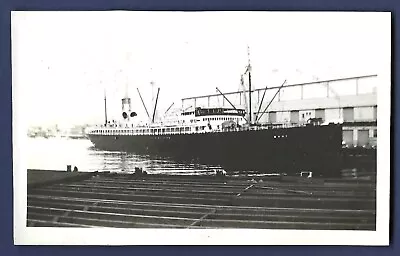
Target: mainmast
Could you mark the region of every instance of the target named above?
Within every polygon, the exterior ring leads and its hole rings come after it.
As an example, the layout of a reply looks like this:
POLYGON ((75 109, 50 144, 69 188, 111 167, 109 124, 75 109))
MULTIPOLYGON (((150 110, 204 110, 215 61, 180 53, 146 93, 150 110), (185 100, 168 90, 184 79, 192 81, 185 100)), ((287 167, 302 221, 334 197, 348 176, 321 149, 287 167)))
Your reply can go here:
POLYGON ((248 90, 249 94, 248 111, 249 115, 248 123, 251 124, 252 122, 252 112, 251 101, 252 103, 251 96, 252 91, 251 82, 251 68, 252 70, 250 59, 250 49, 248 45, 247 48, 248 63, 245 70, 244 74, 241 77, 241 83, 244 88, 243 89, 244 96, 246 92, 246 88, 244 87, 244 83, 243 76, 247 74, 248 74, 248 80, 249 86, 248 90))
POLYGON ((247 49, 248 59, 248 64, 247 69, 249 81, 249 122, 251 125, 252 121, 252 111, 251 102, 252 104, 251 95, 252 91, 251 82, 251 71, 250 54, 250 49, 248 45, 247 49))
POLYGON ((107 117, 107 104, 106 93, 106 89, 104 89, 104 104, 105 110, 104 108, 105 114, 105 124, 106 126, 108 122, 107 117))

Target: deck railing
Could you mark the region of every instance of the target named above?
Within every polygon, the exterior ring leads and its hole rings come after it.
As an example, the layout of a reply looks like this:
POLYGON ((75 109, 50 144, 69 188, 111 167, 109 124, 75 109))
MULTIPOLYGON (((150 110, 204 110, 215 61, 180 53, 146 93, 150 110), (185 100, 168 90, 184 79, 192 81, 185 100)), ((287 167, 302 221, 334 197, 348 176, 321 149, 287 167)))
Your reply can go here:
POLYGON ((189 128, 187 127, 183 127, 173 128, 169 127, 169 129, 178 129, 180 130, 164 131, 161 130, 168 128, 153 128, 156 130, 151 131, 152 128, 146 127, 125 128, 117 127, 108 127, 102 126, 98 129, 94 129, 87 134, 92 135, 109 135, 113 136, 136 135, 151 135, 155 136, 164 135, 189 134, 217 133, 230 132, 256 131, 262 130, 275 129, 303 127, 307 126, 304 124, 282 123, 284 124, 273 124, 258 126, 243 127, 227 128, 223 128, 210 130, 206 127, 205 129, 200 129, 196 131, 194 127, 190 127, 189 126, 190 130, 180 129, 182 128, 189 128), (157 131, 160 129, 161 131, 157 131))

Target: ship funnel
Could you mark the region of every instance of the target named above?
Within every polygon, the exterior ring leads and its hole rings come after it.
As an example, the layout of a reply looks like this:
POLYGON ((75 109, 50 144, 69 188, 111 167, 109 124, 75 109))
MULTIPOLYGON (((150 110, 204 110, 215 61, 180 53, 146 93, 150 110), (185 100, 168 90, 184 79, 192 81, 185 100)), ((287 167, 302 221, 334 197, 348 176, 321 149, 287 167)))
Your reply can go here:
POLYGON ((131 111, 131 99, 127 97, 126 97, 122 99, 122 115, 124 119, 128 119, 129 115, 128 113, 132 112, 131 111))

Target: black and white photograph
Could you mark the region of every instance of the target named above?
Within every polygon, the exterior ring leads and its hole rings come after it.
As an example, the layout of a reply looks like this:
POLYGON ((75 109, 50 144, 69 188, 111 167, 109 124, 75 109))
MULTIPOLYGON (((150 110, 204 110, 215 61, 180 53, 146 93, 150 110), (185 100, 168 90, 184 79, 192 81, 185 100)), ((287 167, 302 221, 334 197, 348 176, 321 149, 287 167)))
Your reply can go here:
POLYGON ((224 12, 64 11, 14 11, 11 20, 13 105, 14 242, 18 244, 100 244, 104 245, 171 244, 348 245, 385 245, 389 244, 391 64, 391 14, 387 12, 224 12))

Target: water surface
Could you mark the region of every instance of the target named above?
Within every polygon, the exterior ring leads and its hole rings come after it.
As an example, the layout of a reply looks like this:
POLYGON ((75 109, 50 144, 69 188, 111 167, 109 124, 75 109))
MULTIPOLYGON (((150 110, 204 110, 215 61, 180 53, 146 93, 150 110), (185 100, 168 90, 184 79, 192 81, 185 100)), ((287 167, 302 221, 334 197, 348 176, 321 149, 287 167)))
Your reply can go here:
POLYGON ((50 138, 28 138, 28 169, 35 169, 58 170, 66 170, 67 165, 77 166, 79 170, 88 172, 99 171, 124 172, 134 172, 135 167, 139 167, 151 174, 157 174, 161 173, 166 174, 203 175, 212 174, 216 171, 223 168, 219 166, 202 164, 191 162, 179 162, 166 158, 122 152, 105 151, 94 148, 90 140, 84 139, 50 138))

